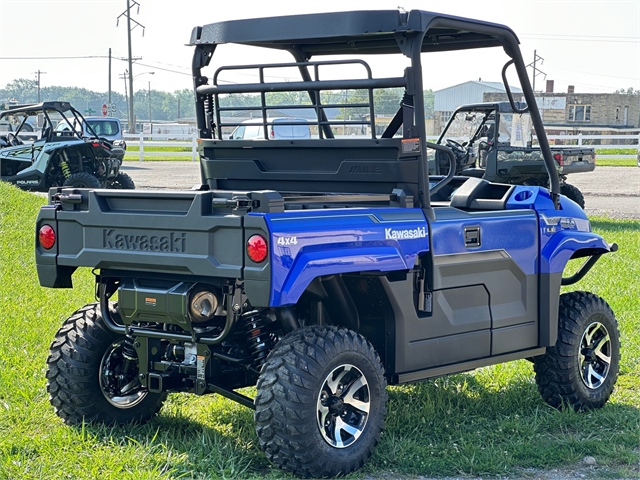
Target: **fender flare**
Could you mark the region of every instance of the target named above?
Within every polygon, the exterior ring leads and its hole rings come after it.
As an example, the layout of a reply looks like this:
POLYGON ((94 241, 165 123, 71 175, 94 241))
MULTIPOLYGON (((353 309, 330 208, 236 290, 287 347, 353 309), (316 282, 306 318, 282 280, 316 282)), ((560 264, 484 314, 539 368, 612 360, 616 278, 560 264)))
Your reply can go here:
POLYGON ((413 267, 417 254, 403 256, 395 246, 376 246, 364 248, 345 248, 337 250, 303 252, 296 258, 287 275, 280 285, 275 284, 275 276, 271 297, 270 305, 276 307, 295 304, 313 280, 317 277, 334 274, 374 271, 386 272, 408 270, 413 267))
POLYGON ((563 272, 569 260, 573 258, 577 258, 608 253, 616 250, 610 245, 600 235, 590 232, 581 232, 573 230, 565 230, 555 234, 543 248, 541 252, 539 272, 542 274, 554 274, 563 272))

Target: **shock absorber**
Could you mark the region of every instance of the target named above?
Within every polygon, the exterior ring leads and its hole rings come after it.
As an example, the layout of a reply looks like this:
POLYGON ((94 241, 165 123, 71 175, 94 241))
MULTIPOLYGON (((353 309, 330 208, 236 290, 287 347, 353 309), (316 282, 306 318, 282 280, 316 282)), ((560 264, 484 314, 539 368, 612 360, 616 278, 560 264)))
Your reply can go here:
POLYGON ((72 173, 68 163, 69 161, 68 153, 67 153, 66 149, 62 149, 60 153, 61 158, 60 163, 60 167, 62 171, 65 178, 66 179, 70 177, 72 173))
POLYGON ((69 178, 71 175, 71 171, 69 166, 66 160, 62 160, 60 163, 60 166, 62 171, 65 178, 69 178))
POLYGON ((127 336, 122 344, 123 369, 123 373, 127 374, 130 368, 137 366, 138 357, 134 345, 134 341, 132 337, 127 336))
POLYGON ((207 128, 211 130, 212 138, 215 137, 217 127, 214 121, 214 102, 213 95, 207 94, 204 101, 205 115, 207 128))
POLYGON ((255 310, 243 314, 240 327, 245 330, 252 360, 252 366, 259 371, 264 363, 268 354, 275 344, 275 336, 267 330, 266 326, 273 321, 273 320, 255 310))

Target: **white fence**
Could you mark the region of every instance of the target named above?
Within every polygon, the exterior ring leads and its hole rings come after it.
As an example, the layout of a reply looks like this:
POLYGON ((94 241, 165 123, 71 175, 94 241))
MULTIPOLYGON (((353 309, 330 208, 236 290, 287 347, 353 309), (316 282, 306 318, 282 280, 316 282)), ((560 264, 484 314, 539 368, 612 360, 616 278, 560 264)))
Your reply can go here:
MULTIPOLYGON (((128 146, 139 146, 139 161, 144 161, 145 157, 182 157, 189 158, 193 161, 197 161, 197 133, 185 135, 169 134, 124 134, 128 146), (188 147, 191 151, 148 151, 149 147, 188 147)), ((577 146, 593 147, 599 150, 628 149, 637 149, 640 155, 640 135, 579 135, 547 135, 551 144, 564 147, 577 146), (592 145, 591 140, 596 140, 602 144, 592 145)), ((638 154, 608 155, 599 153, 596 158, 603 159, 635 159, 638 154)), ((350 136, 344 138, 371 138, 362 136, 350 136)), ((435 141, 438 137, 428 137, 428 141, 435 141)))
POLYGON ((156 157, 189 157, 193 161, 197 161, 197 132, 192 134, 146 134, 142 133, 138 134, 126 134, 124 135, 127 146, 139 146, 139 161, 144 161, 145 155, 156 157), (191 149, 190 151, 145 151, 145 147, 187 147, 191 149))
POLYGON ((587 135, 580 134, 576 135, 548 135, 549 142, 554 142, 558 140, 562 141, 562 146, 567 146, 568 141, 570 145, 592 147, 599 150, 628 149, 635 148, 638 152, 638 154, 612 155, 607 155, 597 154, 596 161, 599 159, 635 159, 640 153, 640 134, 634 137, 633 135, 587 135), (615 141, 625 140, 633 142, 635 138, 635 143, 620 143, 615 141), (593 146, 591 140, 598 140, 601 144, 593 146), (583 143, 586 139, 587 143, 583 143))

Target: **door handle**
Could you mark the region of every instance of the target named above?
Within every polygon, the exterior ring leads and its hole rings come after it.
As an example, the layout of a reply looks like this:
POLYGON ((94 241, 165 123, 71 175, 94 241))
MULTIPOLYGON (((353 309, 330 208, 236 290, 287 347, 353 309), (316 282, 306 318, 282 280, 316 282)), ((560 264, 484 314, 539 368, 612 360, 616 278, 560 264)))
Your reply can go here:
POLYGON ((464 227, 464 239, 465 247, 470 248, 476 248, 481 246, 481 241, 480 228, 478 225, 473 227, 464 227))

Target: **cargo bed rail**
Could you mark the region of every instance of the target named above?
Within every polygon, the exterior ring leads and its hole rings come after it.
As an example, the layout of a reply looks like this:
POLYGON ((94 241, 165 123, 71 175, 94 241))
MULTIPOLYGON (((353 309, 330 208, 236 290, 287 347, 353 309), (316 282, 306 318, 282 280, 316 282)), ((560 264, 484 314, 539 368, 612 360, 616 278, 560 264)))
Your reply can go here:
MULTIPOLYGON (((324 61, 224 66, 217 69, 213 77, 213 85, 199 85, 196 90, 199 95, 205 95, 207 108, 205 113, 210 130, 214 130, 213 118, 215 109, 215 128, 217 139, 222 140, 222 127, 238 127, 243 123, 222 121, 221 112, 231 112, 236 115, 240 112, 259 111, 262 122, 264 139, 268 139, 268 129, 273 123, 269 121, 268 114, 270 110, 293 109, 297 110, 308 109, 315 110, 316 118, 314 123, 317 125, 319 138, 334 138, 331 126, 366 125, 370 126, 372 139, 376 139, 373 89, 406 87, 405 77, 382 78, 374 79, 370 67, 364 60, 350 60, 324 61), (342 80, 320 80, 320 67, 358 65, 363 66, 367 78, 342 80), (320 91, 343 90, 355 90, 357 89, 367 90, 368 94, 366 103, 322 103, 320 91), (312 104, 291 104, 267 105, 267 94, 274 92, 295 92, 304 91, 308 92, 312 104), (220 105, 220 94, 246 94, 249 93, 260 93, 260 106, 224 107, 220 105), (220 73, 239 70, 256 70, 260 82, 254 83, 220 85, 220 73), (299 68, 303 81, 292 82, 265 82, 265 70, 272 69, 293 68, 299 68), (362 119, 348 120, 328 120, 325 112, 327 108, 361 108, 369 111, 362 119), (313 68, 313 80, 309 72, 309 67, 313 68)), ((299 125, 301 122, 279 122, 279 125, 299 125)))

